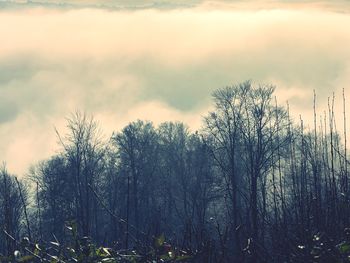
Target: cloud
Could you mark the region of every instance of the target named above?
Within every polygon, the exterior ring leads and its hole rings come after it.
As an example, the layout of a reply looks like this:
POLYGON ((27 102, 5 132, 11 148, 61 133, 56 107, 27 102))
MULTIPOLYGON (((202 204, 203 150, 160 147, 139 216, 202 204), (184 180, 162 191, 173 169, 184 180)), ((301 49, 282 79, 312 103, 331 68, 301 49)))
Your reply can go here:
POLYGON ((1 124, 1 123, 5 123, 11 121, 16 117, 18 113, 18 109, 16 105, 14 103, 10 102, 5 99, 3 99, 1 100, 0 109, 0 126, 1 124))
POLYGON ((50 8, 70 9, 75 8, 93 8, 117 10, 131 10, 154 9, 162 10, 183 9, 198 7, 209 9, 211 10, 216 9, 256 10, 277 9, 293 9, 297 8, 302 9, 308 9, 329 10, 339 12, 347 12, 349 7, 347 0, 336 0, 332 1, 318 0, 304 0, 300 1, 284 0, 237 0, 235 1, 227 0, 147 0, 73 0, 0 0, 0 7, 10 9, 41 7, 50 8))
POLYGON ((197 1, 194 8, 159 10, 152 8, 135 11, 91 8, 51 8, 43 7, 0 10, 0 33, 2 40, 0 51, 0 136, 0 160, 7 161, 10 170, 22 174, 28 169, 29 164, 46 157, 57 149, 54 126, 65 132, 65 118, 70 112, 79 109, 95 115, 108 136, 113 130, 119 130, 130 121, 146 118, 157 123, 167 120, 183 120, 197 130, 200 125, 201 117, 211 105, 210 93, 215 89, 250 79, 258 83, 271 83, 277 86, 276 93, 281 104, 288 100, 296 116, 309 113, 312 108, 313 88, 318 94, 318 105, 320 109, 327 104, 327 98, 334 91, 338 94, 349 83, 350 53, 348 48, 350 44, 350 16, 345 13, 334 12, 326 8, 311 8, 311 4, 301 7, 254 9, 240 1, 234 7, 227 3, 197 1))

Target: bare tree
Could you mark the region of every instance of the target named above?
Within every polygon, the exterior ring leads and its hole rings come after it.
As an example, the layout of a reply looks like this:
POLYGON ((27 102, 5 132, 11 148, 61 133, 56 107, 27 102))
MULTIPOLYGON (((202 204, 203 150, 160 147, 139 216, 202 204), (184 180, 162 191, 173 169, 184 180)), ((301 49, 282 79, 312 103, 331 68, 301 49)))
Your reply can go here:
POLYGON ((97 204, 90 191, 89 185, 94 186, 99 185, 99 178, 103 175, 105 148, 102 136, 97 123, 93 118, 77 111, 72 117, 67 120, 68 133, 62 138, 60 134, 57 132, 58 137, 63 148, 63 153, 66 159, 69 172, 74 179, 74 194, 76 213, 76 217, 80 229, 83 235, 87 236, 91 235, 92 227, 96 230, 98 226, 93 221, 93 219, 97 219, 97 204))
MULTIPOLYGON (((5 165, 3 165, 0 170, 0 224, 1 228, 0 237, 0 252, 3 252, 8 255, 12 255, 12 254, 15 249, 15 243, 9 236, 4 234, 5 232, 16 238, 20 236, 22 229, 21 225, 21 221, 23 214, 23 203, 21 199, 19 191, 17 186, 16 181, 14 176, 9 174, 7 170, 5 165)), ((27 196, 25 190, 22 194, 25 202, 27 202, 27 196)), ((18 184, 24 188, 24 186, 20 183, 18 184)))

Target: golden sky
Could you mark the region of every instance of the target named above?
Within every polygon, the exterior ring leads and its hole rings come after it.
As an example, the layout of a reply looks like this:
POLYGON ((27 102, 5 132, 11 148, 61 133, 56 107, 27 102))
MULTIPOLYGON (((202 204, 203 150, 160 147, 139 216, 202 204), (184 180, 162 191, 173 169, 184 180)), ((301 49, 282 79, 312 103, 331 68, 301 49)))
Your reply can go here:
POLYGON ((250 79, 257 83, 275 84, 279 103, 284 104, 288 100, 297 120, 300 113, 308 119, 312 110, 313 89, 318 93, 318 114, 322 114, 333 91, 341 103, 341 92, 344 87, 350 101, 350 5, 345 1, 292 1, 127 1, 97 1, 0 1, 0 161, 5 161, 10 171, 21 175, 25 174, 30 165, 55 153, 58 149, 54 127, 65 133, 65 117, 77 109, 94 114, 108 138, 112 131, 117 131, 129 122, 138 119, 147 119, 158 123, 168 120, 185 121, 193 130, 200 128, 202 117, 211 106, 210 95, 213 90, 250 79))

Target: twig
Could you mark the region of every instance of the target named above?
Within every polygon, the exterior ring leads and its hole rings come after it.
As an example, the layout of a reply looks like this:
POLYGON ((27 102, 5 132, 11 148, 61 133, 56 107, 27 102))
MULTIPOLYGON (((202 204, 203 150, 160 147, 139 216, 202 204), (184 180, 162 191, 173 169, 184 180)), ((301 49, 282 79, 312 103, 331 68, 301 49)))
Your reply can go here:
POLYGON ((18 188, 20 196, 23 206, 25 217, 26 221, 27 229, 29 240, 31 240, 31 234, 30 225, 27 212, 27 206, 26 204, 23 196, 21 187, 19 182, 16 176, 15 178, 18 188))

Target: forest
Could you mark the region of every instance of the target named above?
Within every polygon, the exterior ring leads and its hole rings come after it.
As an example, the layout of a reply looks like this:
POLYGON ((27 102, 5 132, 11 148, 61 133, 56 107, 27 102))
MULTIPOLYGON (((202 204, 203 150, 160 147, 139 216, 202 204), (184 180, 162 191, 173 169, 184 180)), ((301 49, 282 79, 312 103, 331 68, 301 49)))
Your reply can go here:
POLYGON ((350 262, 350 215, 349 162, 347 158, 346 109, 346 96, 336 102, 334 96, 329 98, 328 106, 321 115, 316 110, 316 93, 310 107, 314 113, 313 123, 305 125, 302 117, 291 116, 288 104, 282 105, 277 100, 274 86, 248 81, 216 90, 212 94, 212 111, 203 116, 202 129, 193 132, 186 124, 178 122, 166 122, 156 126, 152 122, 141 120, 132 122, 106 139, 96 120, 87 114, 77 111, 67 118, 68 133, 62 134, 56 130, 58 144, 56 154, 33 165, 26 176, 16 177, 3 164, 0 171, 0 262, 229 262, 256 263, 261 262, 350 262), (344 112, 334 112, 335 103, 342 104, 344 112))

